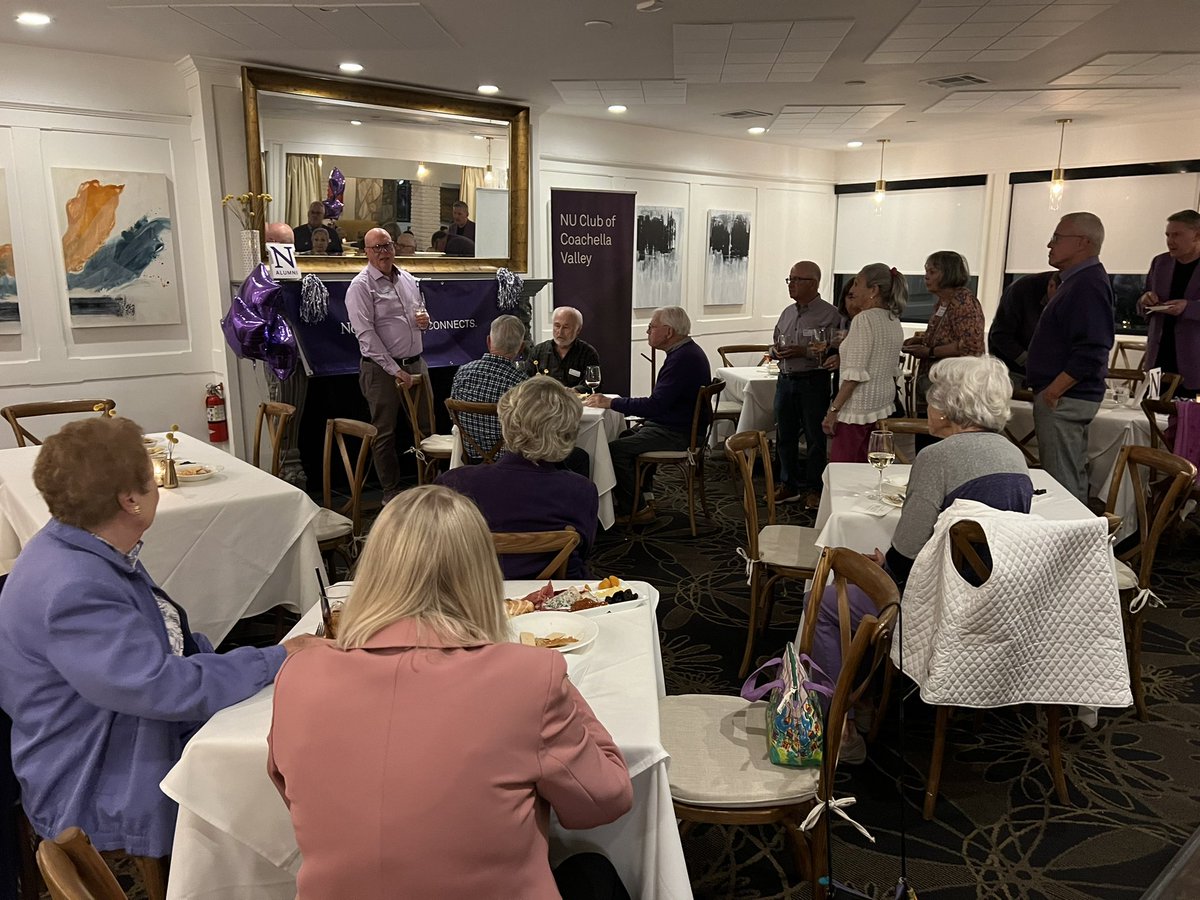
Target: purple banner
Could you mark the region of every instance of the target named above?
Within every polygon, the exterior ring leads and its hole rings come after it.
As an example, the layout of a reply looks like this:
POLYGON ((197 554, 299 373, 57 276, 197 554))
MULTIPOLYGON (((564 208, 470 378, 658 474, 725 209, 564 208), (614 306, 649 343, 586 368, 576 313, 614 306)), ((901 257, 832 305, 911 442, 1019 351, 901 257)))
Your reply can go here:
MULTIPOLYGON (((497 281, 489 279, 446 281, 422 280, 420 284, 432 325, 423 335, 423 355, 430 368, 460 365, 481 356, 486 350, 486 340, 492 320, 499 314, 496 304, 498 291, 497 281)), ((300 285, 296 281, 282 284, 283 311, 294 332, 305 361, 313 377, 335 375, 358 374, 361 355, 356 338, 349 323, 345 303, 348 281, 329 281, 324 283, 329 292, 328 314, 322 321, 312 324, 304 323, 300 316, 300 285)))
POLYGON ((578 307, 585 318, 581 338, 596 347, 600 357, 603 380, 599 390, 628 396, 630 383, 633 254, 635 193, 560 189, 551 188, 551 238, 554 305, 578 307))

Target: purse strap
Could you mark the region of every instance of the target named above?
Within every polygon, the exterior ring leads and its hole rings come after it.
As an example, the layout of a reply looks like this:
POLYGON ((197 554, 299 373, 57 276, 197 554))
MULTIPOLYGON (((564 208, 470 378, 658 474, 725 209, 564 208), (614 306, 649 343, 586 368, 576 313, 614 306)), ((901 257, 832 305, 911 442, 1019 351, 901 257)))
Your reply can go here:
POLYGON ((778 657, 767 661, 751 673, 742 686, 740 696, 750 702, 759 700, 776 687, 783 687, 782 680, 778 678, 766 684, 756 686, 755 682, 760 673, 769 667, 782 664, 782 658, 778 657))

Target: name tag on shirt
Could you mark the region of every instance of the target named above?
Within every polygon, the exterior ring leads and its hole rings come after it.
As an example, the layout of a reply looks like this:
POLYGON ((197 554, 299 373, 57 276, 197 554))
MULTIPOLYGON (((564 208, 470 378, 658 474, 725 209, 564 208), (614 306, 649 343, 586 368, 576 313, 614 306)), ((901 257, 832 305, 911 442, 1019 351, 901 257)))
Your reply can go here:
POLYGON ((573 377, 577 377, 581 376, 580 371, 573 368, 568 370, 568 375, 573 377))
POLYGON ((935 318, 943 316, 946 312, 946 308, 942 307, 937 310, 935 314, 935 318))

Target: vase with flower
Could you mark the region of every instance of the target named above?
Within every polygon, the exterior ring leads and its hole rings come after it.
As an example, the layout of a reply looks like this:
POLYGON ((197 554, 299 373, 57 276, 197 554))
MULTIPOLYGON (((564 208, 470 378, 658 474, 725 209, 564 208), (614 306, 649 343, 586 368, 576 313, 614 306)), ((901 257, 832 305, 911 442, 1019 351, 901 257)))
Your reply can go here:
POLYGON ((239 280, 246 279, 261 261, 261 228, 266 216, 266 205, 272 201, 271 195, 264 193, 243 193, 239 195, 227 194, 222 199, 222 206, 232 212, 241 225, 240 240, 240 257, 241 267, 238 276, 239 280))

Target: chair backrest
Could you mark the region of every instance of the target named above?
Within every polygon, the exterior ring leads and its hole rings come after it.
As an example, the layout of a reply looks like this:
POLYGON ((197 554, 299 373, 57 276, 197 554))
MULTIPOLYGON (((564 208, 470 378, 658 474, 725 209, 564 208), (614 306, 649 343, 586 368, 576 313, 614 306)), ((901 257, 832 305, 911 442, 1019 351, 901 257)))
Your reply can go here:
POLYGON ((719 379, 714 379, 710 384, 701 388, 698 392, 694 410, 689 451, 694 454, 703 453, 707 447, 711 428, 716 416, 716 409, 719 402, 719 396, 725 387, 725 382, 719 379))
MULTIPOLYGON (((1026 434, 1020 435, 1014 432, 1011 418, 1009 423, 1004 426, 1003 433, 1021 452, 1025 458, 1027 466, 1034 468, 1040 467, 1040 460, 1037 454, 1030 445, 1036 439, 1036 430, 1031 426, 1026 434)), ((1013 390, 1012 399, 1031 403, 1035 400, 1033 390, 1022 388, 1013 390)))
POLYGON ((581 538, 572 526, 566 526, 563 530, 544 532, 492 532, 492 538, 498 556, 522 554, 556 553, 536 578, 565 578, 569 558, 571 554, 580 543, 581 538))
POLYGON ((910 354, 902 354, 900 358, 900 373, 897 380, 906 416, 911 417, 917 417, 917 401, 916 378, 919 362, 917 358, 910 354))
POLYGON ((747 536, 747 551, 750 559, 759 559, 758 535, 760 531, 756 491, 753 476, 756 461, 761 460, 763 466, 768 510, 767 524, 775 524, 774 489, 770 452, 765 431, 744 431, 731 436, 726 442, 726 452, 733 457, 743 485, 743 506, 747 536))
POLYGON ((729 359, 729 354, 755 354, 755 365, 770 351, 770 344, 735 344, 721 346, 716 349, 724 367, 732 367, 737 364, 729 359))
POLYGON ((1169 419, 1176 414, 1175 406, 1173 401, 1162 399, 1157 400, 1145 399, 1141 402, 1141 408, 1147 419, 1151 438, 1151 447, 1155 449, 1164 449, 1168 452, 1172 452, 1174 445, 1174 432, 1168 428, 1164 429, 1158 420, 1158 416, 1165 416, 1169 419))
POLYGON ((260 445, 264 423, 266 423, 271 444, 271 463, 269 471, 274 476, 278 477, 281 470, 281 456, 285 432, 291 419, 296 414, 296 407, 290 404, 279 402, 264 402, 259 405, 252 452, 252 464, 256 467, 260 467, 260 445))
POLYGON ((488 448, 483 447, 475 435, 471 426, 479 421, 478 417, 485 416, 497 417, 497 404, 465 401, 449 398, 444 401, 453 423, 456 428, 470 459, 482 459, 484 463, 493 463, 502 452, 504 447, 503 436, 488 448))
POLYGON ((1137 386, 1145 378, 1145 374, 1141 369, 1114 367, 1110 367, 1105 379, 1109 382, 1117 382, 1126 386, 1131 390, 1135 390, 1137 386))
POLYGON ((822 549, 814 572, 800 636, 800 652, 811 653, 819 611, 829 579, 833 576, 834 595, 839 605, 842 649, 846 653, 851 643, 847 585, 855 585, 867 595, 881 614, 893 604, 898 604, 900 599, 899 589, 893 578, 880 566, 862 554, 844 547, 822 549))
POLYGON ((1114 343, 1109 364, 1111 368, 1136 368, 1140 362, 1146 346, 1143 339, 1136 340, 1118 339, 1114 343))
POLYGON ((36 853, 38 865, 53 900, 125 900, 126 896, 115 877, 86 834, 78 827, 69 827, 53 839, 40 842, 36 853))
POLYGON ((8 422, 14 433, 18 447, 24 447, 28 444, 41 445, 42 441, 27 430, 20 423, 21 419, 43 416, 96 412, 104 415, 115 409, 115 401, 108 399, 53 401, 14 404, 0 409, 0 413, 8 422))
POLYGON ((335 511, 349 517, 353 523, 353 533, 356 537, 361 535, 362 490, 371 460, 371 452, 378 430, 371 424, 352 419, 336 418, 327 420, 324 445, 323 468, 323 507, 333 509, 331 476, 332 472, 333 450, 335 444, 351 491, 349 500, 335 511), (357 457, 352 463, 346 437, 356 438, 360 441, 357 457))
POLYGON ((1176 516, 1180 508, 1188 499, 1198 471, 1190 461, 1165 451, 1141 446, 1126 445, 1121 448, 1113 472, 1106 510, 1110 513, 1115 512, 1120 492, 1128 476, 1128 487, 1132 491, 1138 523, 1138 539, 1136 545, 1123 551, 1118 557, 1137 569, 1139 587, 1148 587, 1157 545, 1163 532, 1176 516))
MULTIPOLYGON (((891 431, 896 434, 917 435, 929 435, 928 420, 924 418, 890 418, 878 420, 877 429, 891 431)), ((903 464, 910 464, 914 461, 908 457, 897 445, 895 449, 897 461, 903 464)))
POLYGON ((411 386, 398 385, 402 401, 402 405, 413 433, 414 446, 419 448, 421 442, 433 432, 435 419, 434 417, 432 389, 427 378, 422 375, 413 375, 411 386))

